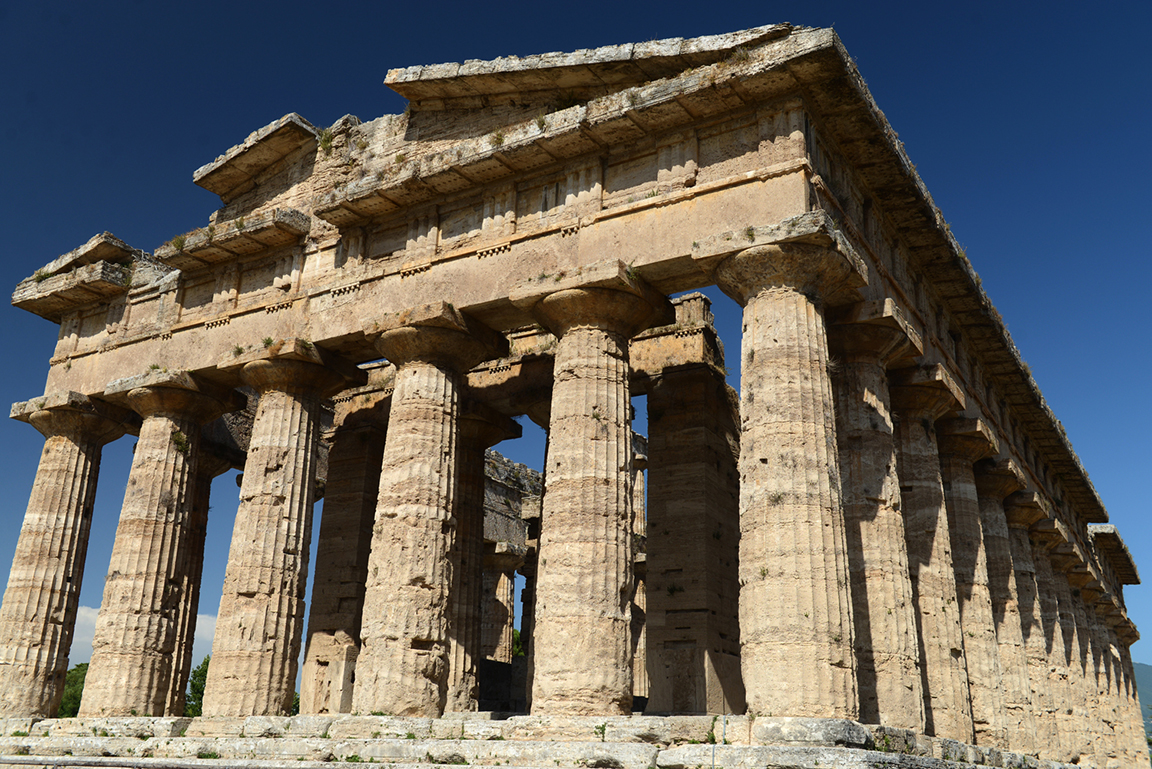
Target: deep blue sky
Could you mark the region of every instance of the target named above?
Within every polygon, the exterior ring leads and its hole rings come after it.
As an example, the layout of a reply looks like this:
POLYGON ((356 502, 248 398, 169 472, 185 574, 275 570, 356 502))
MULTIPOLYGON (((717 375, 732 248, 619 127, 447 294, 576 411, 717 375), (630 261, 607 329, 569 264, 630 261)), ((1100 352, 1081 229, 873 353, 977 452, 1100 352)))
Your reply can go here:
MULTIPOLYGON (((1152 95, 1146 32, 1152 25, 1152 4, 1144 0, 1094 3, 792 2, 545 4, 508 0, 500 3, 250 3, 220 2, 0 3, 0 133, 7 156, 0 175, 0 285, 9 290, 48 261, 106 230, 146 251, 205 222, 220 200, 191 183, 191 173, 260 127, 293 110, 319 126, 350 113, 365 119, 403 110, 404 101, 381 84, 388 68, 575 49, 657 38, 714 34, 785 21, 806 26, 834 26, 975 266, 1145 575, 1152 580, 1147 502, 1151 472, 1147 287, 1152 281, 1146 230, 1150 206, 1152 95)), ((8 346, 0 402, 8 403, 41 395, 58 327, 4 304, 0 313, 8 346)), ((43 440, 29 425, 0 422, 0 563, 9 564, 43 440)), ((130 459, 130 438, 107 447, 81 603, 90 621, 99 602, 130 459)), ((201 613, 215 615, 236 497, 231 475, 216 484, 201 613)), ((1139 586, 1126 591, 1130 614, 1152 637, 1152 600, 1139 586)), ((720 302, 732 363, 738 359, 738 323, 729 306, 720 302)), ((539 442, 523 441, 506 453, 539 467, 539 442)), ((1134 646, 1135 659, 1152 664, 1152 641, 1134 646)), ((76 647, 72 661, 86 660, 89 650, 76 647)))

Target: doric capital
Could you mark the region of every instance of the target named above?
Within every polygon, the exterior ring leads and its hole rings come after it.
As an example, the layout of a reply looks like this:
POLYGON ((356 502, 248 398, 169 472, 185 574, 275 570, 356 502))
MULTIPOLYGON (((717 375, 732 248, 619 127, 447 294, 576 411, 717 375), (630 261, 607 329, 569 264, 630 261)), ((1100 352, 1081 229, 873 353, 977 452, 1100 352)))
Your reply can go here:
POLYGON ((901 418, 926 419, 933 422, 951 412, 963 410, 966 404, 965 397, 960 387, 941 364, 895 370, 890 374, 890 394, 893 408, 899 412, 901 418))
POLYGON ((468 400, 459 414, 461 441, 464 446, 486 449, 502 441, 519 438, 522 434, 522 427, 514 420, 477 401, 468 400))
POLYGON ((133 413, 105 401, 92 398, 77 392, 67 391, 53 393, 31 400, 13 404, 10 413, 11 418, 31 424, 46 438, 65 436, 77 442, 93 441, 102 445, 120 437, 139 421, 133 413))
POLYGON ((653 289, 632 269, 616 258, 582 267, 577 271, 560 273, 555 276, 543 275, 520 284, 509 294, 513 304, 526 311, 557 336, 561 337, 570 329, 580 327, 601 329, 629 338, 648 327, 675 322, 675 312, 666 297, 653 289))
POLYGON ((1049 516, 1050 509, 1041 496, 1035 492, 1027 491, 1018 491, 1007 496, 1003 502, 1007 522, 1010 527, 1027 529, 1036 522, 1049 516))
POLYGON ((244 408, 246 401, 244 397, 232 389, 208 382, 185 371, 171 371, 156 369, 142 374, 113 381, 106 388, 104 397, 126 406, 144 418, 160 415, 181 419, 191 419, 200 424, 205 424, 225 413, 244 408))
POLYGON ((889 299, 852 304, 833 311, 826 317, 830 351, 849 362, 873 362, 886 368, 919 355, 923 352, 922 338, 893 299, 889 299))
POLYGON ((714 278, 718 287, 742 306, 755 296, 772 289, 787 289, 806 294, 816 303, 824 304, 828 297, 848 288, 863 286, 865 279, 857 263, 833 247, 804 243, 778 243, 751 247, 726 258, 716 268, 714 278))
POLYGON ((459 372, 465 372, 485 360, 507 355, 508 346, 506 338, 444 301, 411 308, 376 322, 368 333, 380 353, 398 367, 413 362, 422 362, 446 367, 459 372))
POLYGON ((997 500, 1003 500, 1011 494, 1026 487, 1027 483, 1023 473, 1013 459, 1005 457, 981 459, 974 466, 975 479, 979 496, 997 500))
POLYGON ((1069 536, 1065 528, 1054 518, 1046 517, 1032 523, 1028 528, 1030 540, 1047 552, 1069 541, 1069 536))
POLYGON ((326 397, 333 395, 344 389, 365 384, 368 378, 365 372, 342 357, 303 339, 291 338, 275 340, 269 337, 262 348, 246 352, 237 347, 236 354, 227 355, 217 363, 217 370, 230 376, 238 377, 242 382, 261 392, 272 390, 317 392, 326 397), (300 380, 293 380, 292 371, 299 372, 300 380))
POLYGON ((963 461, 974 463, 979 460, 996 454, 999 450, 999 444, 990 427, 982 419, 964 418, 952 418, 938 421, 936 426, 940 453, 954 456, 963 461))

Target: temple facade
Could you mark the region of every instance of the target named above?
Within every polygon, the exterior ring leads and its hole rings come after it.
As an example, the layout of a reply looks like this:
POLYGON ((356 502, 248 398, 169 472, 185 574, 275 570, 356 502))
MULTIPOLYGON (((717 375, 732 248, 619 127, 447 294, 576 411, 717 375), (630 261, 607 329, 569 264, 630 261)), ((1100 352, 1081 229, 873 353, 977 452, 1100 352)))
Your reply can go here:
POLYGON ((203 705, 206 718, 278 715, 291 706, 302 655, 301 711, 433 717, 479 710, 489 661, 512 665, 509 616, 514 573, 524 575, 523 668, 486 707, 516 707, 535 715, 714 714, 849 719, 1087 767, 1148 763, 1129 647, 1139 636, 1126 613, 1123 586, 1139 582, 1134 562, 979 280, 834 31, 773 25, 727 35, 389 71, 386 84, 410 101, 406 113, 318 128, 294 113, 271 123, 193 174, 222 204, 209 220, 147 253, 106 233, 47 264, 17 286, 12 303, 61 326, 44 391, 11 409, 46 438, 0 612, 0 717, 53 716, 63 692, 102 446, 130 434, 137 440, 96 630, 80 716, 180 715, 189 672, 211 478, 232 467, 244 471, 203 705), (541 494, 508 494, 508 516, 485 515, 485 450, 520 434, 519 416, 547 430, 541 494), (743 311, 742 338, 725 340, 740 366, 739 393, 731 387, 709 300, 694 291, 715 285, 743 311), (304 605, 317 477, 327 477, 311 605, 304 605), (243 443, 219 440, 222 423, 251 404, 243 443), (634 439, 632 398, 646 395, 647 442, 634 439), (317 468, 328 432, 327 472, 317 468))

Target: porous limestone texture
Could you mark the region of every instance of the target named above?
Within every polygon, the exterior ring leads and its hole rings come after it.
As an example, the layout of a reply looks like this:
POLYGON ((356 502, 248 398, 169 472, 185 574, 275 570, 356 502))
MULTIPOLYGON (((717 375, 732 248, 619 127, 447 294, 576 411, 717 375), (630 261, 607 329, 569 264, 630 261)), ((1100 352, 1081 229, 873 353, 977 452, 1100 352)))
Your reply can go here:
POLYGON ((915 607, 909 569, 887 371, 889 366, 920 347, 920 340, 892 303, 856 304, 840 314, 829 330, 830 347, 840 364, 831 371, 834 388, 850 583, 853 605, 856 662, 861 721, 923 732, 925 719, 915 607))
POLYGON ((357 681, 353 697, 353 711, 410 715, 439 716, 445 709, 448 679, 448 594, 453 580, 451 554, 456 534, 456 500, 458 480, 460 394, 463 371, 500 352, 485 333, 447 304, 413 308, 383 327, 375 342, 380 352, 397 366, 366 585, 357 681))
POLYGON ((336 372, 312 362, 284 357, 270 357, 245 363, 241 370, 244 383, 258 391, 259 397, 241 488, 213 645, 213 653, 204 695, 203 711, 206 716, 281 714, 288 712, 292 704, 304 619, 304 600, 315 486, 321 400, 344 387, 344 378, 336 372))
MULTIPOLYGON (((80 710, 84 717, 119 715, 167 715, 175 670, 172 664, 186 619, 181 610, 189 560, 188 547, 194 547, 195 514, 193 506, 202 425, 239 404, 219 401, 178 376, 173 381, 128 388, 123 400, 143 419, 131 467, 93 641, 93 649, 80 710)), ((146 379, 169 379, 150 375, 146 379)))
POLYGON ((126 425, 120 420, 101 415, 86 397, 72 393, 49 404, 46 400, 13 406, 13 416, 26 420, 46 437, 21 530, 0 613, 0 715, 54 716, 61 699, 81 586, 102 447, 123 434, 126 425))
POLYGON ((744 710, 744 694, 740 668, 740 628, 738 619, 739 489, 737 462, 739 454, 738 397, 712 365, 702 364, 671 367, 650 385, 648 394, 649 456, 646 631, 649 696, 646 713, 738 713, 744 710))
POLYGON ((739 613, 741 629, 741 662, 748 709, 751 714, 853 718, 858 712, 851 606, 832 391, 822 301, 855 281, 857 266, 841 252, 821 245, 791 244, 751 248, 723 261, 714 275, 718 286, 744 307, 741 382, 739 613))
POLYGON ((1028 661, 1028 676, 1032 691, 1032 712, 1036 730, 1035 747, 1040 758, 1053 758, 1059 754, 1060 739, 1057 718, 1057 695, 1050 680, 1046 637, 1038 589, 1037 578, 1028 531, 1030 525, 1044 514, 1035 494, 1016 492, 1005 498, 1004 505, 1009 531, 1009 541, 1017 591, 1017 601, 1021 618, 1021 628, 1028 661))
POLYGON ((445 711, 456 712, 476 711, 479 706, 479 685, 476 665, 482 654, 482 616, 481 599, 484 576, 484 547, 486 472, 486 449, 505 439, 519 437, 519 426, 497 413, 478 404, 470 404, 464 408, 459 420, 458 492, 455 500, 456 536, 451 555, 453 574, 448 621, 448 675, 445 711))
POLYGON ((338 397, 328 468, 307 631, 307 640, 300 686, 300 709, 305 714, 351 712, 355 664, 359 649, 364 592, 392 389, 392 368, 370 370, 368 386, 338 397))
POLYGON ((973 464, 977 461, 999 452, 998 444, 990 429, 981 420, 961 419, 940 420, 937 425, 941 469, 948 519, 948 536, 951 547, 969 687, 969 694, 976 744, 1008 749, 1002 689, 1002 671, 989 591, 985 545, 973 464))
POLYGON ((900 370, 890 391, 897 416, 895 436, 911 580, 917 611, 917 631, 920 641, 921 677, 925 700, 927 734, 972 743, 974 734, 955 579, 935 424, 939 417, 964 405, 954 384, 941 366, 923 369, 900 370))
POLYGON ((1069 762, 1083 753, 1084 747, 1082 728, 1074 713, 1074 699, 1077 695, 1074 684, 1069 680, 1069 669, 1065 639, 1060 624, 1060 610, 1054 575, 1045 544, 1032 539, 1032 551, 1043 636, 1047 642, 1047 670, 1050 689, 1057 704, 1056 715, 1057 731, 1059 740, 1054 759, 1069 762))
POLYGON ((632 438, 628 384, 630 374, 628 339, 657 319, 663 307, 617 263, 606 263, 601 274, 610 288, 560 284, 542 295, 535 288, 518 289, 521 300, 557 338, 536 589, 531 713, 623 715, 632 711, 631 608, 633 591, 632 510, 632 438))
POLYGON ((1018 467, 1010 460, 984 460, 975 465, 975 476, 987 563, 988 581, 996 641, 999 649, 1001 672, 1001 689, 1004 709, 1007 749, 1025 754, 1036 750, 1036 729, 1027 653, 1022 630, 1020 604, 1004 505, 1005 498, 1024 487, 1026 483, 1018 467))

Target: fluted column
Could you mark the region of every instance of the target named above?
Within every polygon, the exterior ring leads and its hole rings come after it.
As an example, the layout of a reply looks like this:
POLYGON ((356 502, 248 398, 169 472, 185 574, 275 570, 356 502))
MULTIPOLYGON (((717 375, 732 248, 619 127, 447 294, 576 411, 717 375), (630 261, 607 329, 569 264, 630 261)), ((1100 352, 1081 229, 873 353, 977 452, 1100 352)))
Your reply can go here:
POLYGON ((830 294, 846 287, 858 278, 857 264, 834 248, 804 244, 756 246, 724 259, 715 272, 717 286, 743 306, 740 474, 741 483, 740 600, 741 663, 749 713, 778 716, 857 717, 858 709, 847 549, 823 303, 830 294))
POLYGON ((445 303, 412 309, 375 329, 377 349, 397 367, 366 585, 362 637, 353 702, 353 711, 437 717, 444 711, 448 690, 449 641, 448 618, 453 576, 451 557, 457 526, 460 391, 464 372, 481 361, 499 354, 503 339, 445 303))
POLYGON ((521 429, 514 421, 477 403, 468 403, 461 414, 459 432, 458 491, 455 504, 456 538, 451 553, 453 576, 448 619, 448 671, 446 712, 478 711, 479 685, 477 674, 478 661, 481 657, 482 614, 481 601, 484 573, 485 455, 488 448, 503 440, 521 437, 521 429))
POLYGON ((944 414, 964 408, 963 394, 943 368, 938 366, 895 371, 890 395, 897 414, 895 430, 900 485, 913 594, 917 610, 917 630, 920 641, 921 677, 925 700, 926 730, 929 734, 972 743, 974 736, 964 644, 957 602, 956 584, 935 423, 944 414))
MULTIPOLYGON (((1089 690, 1088 669, 1090 658, 1087 630, 1085 626, 1082 607, 1077 611, 1078 598, 1074 597, 1066 573, 1070 565, 1071 556, 1052 561, 1053 570, 1052 579, 1058 603, 1060 631, 1063 637, 1071 722, 1075 725, 1077 741, 1071 754, 1072 762, 1085 766, 1094 760, 1096 737, 1094 733, 1096 723, 1093 692, 1089 690)), ((1091 688, 1096 687, 1093 679, 1091 688)))
POLYGON ((195 545, 193 500, 202 425, 241 405, 238 394, 200 385, 184 372, 143 375, 111 384, 107 394, 120 396, 143 420, 135 450, 93 640, 93 650, 80 709, 80 716, 164 715, 167 710, 180 634, 189 546, 195 545))
POLYGON ((242 380, 259 394, 232 537, 203 705, 204 716, 276 715, 289 712, 293 699, 304 617, 304 602, 315 490, 315 476, 322 400, 345 387, 345 377, 313 360, 314 346, 292 339, 279 348, 273 345, 272 357, 247 361, 239 371, 242 380))
POLYGON ((307 628, 307 638, 300 687, 300 711, 306 714, 351 712, 356 660, 359 652, 364 593, 393 381, 391 367, 371 370, 369 391, 338 397, 331 448, 328 457, 328 469, 307 628))
MULTIPOLYGON (((1059 751, 1055 756, 1058 761, 1070 762, 1083 752, 1083 738, 1081 726, 1073 711, 1073 702, 1077 693, 1069 678, 1068 653, 1061 624, 1059 600, 1057 595, 1054 573, 1047 551, 1056 542, 1046 537, 1037 537, 1037 523, 1031 527, 1032 551, 1040 612, 1047 649, 1049 684, 1053 697, 1059 736, 1059 751)), ((1048 521, 1040 521, 1041 526, 1048 521)))
POLYGON ((1008 496, 1003 503, 1009 531, 1009 542, 1017 590, 1017 603, 1021 620, 1021 629, 1027 656, 1028 674, 1032 692, 1033 715, 1036 732, 1035 737, 1036 755, 1045 759, 1054 759, 1059 753, 1060 738, 1055 699, 1049 675, 1048 648, 1028 527, 1045 515, 1040 498, 1035 493, 1017 492, 1008 496))
POLYGON ((1009 495, 1023 488, 1025 483, 1022 473, 1011 459, 982 460, 974 467, 987 564, 988 584, 997 643, 999 648, 1007 746, 1013 752, 1034 753, 1037 749, 1031 685, 1029 678, 1028 657, 1021 626, 1019 598, 1003 501, 1009 495))
POLYGON ((102 447, 125 433, 127 413, 95 402, 78 393, 64 393, 13 405, 12 416, 33 425, 46 439, 22 525, 0 612, 0 717, 55 716, 62 696, 83 574, 102 447))
POLYGON ((1135 680, 1133 664, 1131 658, 1129 645, 1121 641, 1118 645, 1120 664, 1124 682, 1124 704, 1123 719, 1126 727, 1125 731, 1127 736, 1126 745, 1132 766, 1145 767, 1149 762, 1149 748, 1145 737, 1141 707, 1135 680))
POLYGON ((740 667, 740 626, 738 620, 740 503, 738 465, 740 438, 738 395, 715 368, 704 363, 666 368, 650 385, 647 400, 649 437, 647 571, 646 633, 649 686, 647 713, 741 713, 745 699, 740 667))
POLYGON ((630 714, 632 698, 631 600, 633 592, 632 511, 632 445, 628 338, 654 321, 667 301, 638 282, 618 261, 585 270, 581 279, 597 287, 584 287, 575 278, 554 287, 525 286, 512 292, 513 301, 531 311, 557 337, 535 604, 532 712, 562 715, 630 714))
POLYGON ((969 691, 976 745, 1007 749, 1007 739, 1001 682, 1002 673, 988 584, 987 561, 973 463, 997 453, 1000 447, 990 428, 980 419, 946 419, 938 423, 942 481, 944 486, 950 538, 969 684, 969 691))
POLYGON ((920 348, 920 340, 892 301, 856 305, 839 314, 829 331, 829 342, 841 365, 833 373, 850 583, 852 593, 858 685, 860 692, 860 720, 923 732, 925 721, 923 693, 919 670, 919 645, 901 501, 887 371, 888 364, 920 348))
POLYGON ((480 657, 509 664, 513 661, 514 651, 514 609, 515 605, 514 570, 509 571, 485 568, 483 574, 481 644, 480 657))
POLYGON ((173 660, 173 670, 166 699, 165 715, 182 716, 184 712, 188 680, 193 666, 197 661, 193 659, 193 652, 203 566, 212 479, 231 468, 228 461, 201 449, 198 457, 193 489, 188 533, 181 557, 183 561, 177 571, 180 576, 180 601, 177 611, 175 636, 176 644, 173 660))

